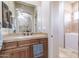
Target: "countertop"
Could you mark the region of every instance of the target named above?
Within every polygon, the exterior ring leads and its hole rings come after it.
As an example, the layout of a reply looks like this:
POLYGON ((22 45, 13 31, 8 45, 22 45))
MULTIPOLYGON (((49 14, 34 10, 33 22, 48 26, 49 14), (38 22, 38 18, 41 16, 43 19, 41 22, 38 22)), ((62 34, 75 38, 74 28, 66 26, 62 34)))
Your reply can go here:
POLYGON ((18 41, 25 40, 38 39, 44 38, 48 38, 48 36, 43 34, 38 34, 36 35, 23 36, 12 36, 4 37, 3 40, 4 38, 3 42, 9 42, 18 41))

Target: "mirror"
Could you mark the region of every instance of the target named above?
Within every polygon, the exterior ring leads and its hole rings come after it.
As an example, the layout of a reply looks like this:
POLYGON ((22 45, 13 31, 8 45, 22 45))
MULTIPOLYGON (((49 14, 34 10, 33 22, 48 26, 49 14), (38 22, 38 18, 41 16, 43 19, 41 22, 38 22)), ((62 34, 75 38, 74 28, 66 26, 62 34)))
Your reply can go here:
POLYGON ((29 4, 25 3, 25 4, 21 2, 15 2, 15 20, 13 22, 13 31, 16 32, 34 32, 34 29, 36 28, 34 28, 36 24, 35 23, 35 19, 36 21, 34 10, 35 10, 35 6, 29 6, 29 4), (26 4, 27 4, 27 5, 26 6, 26 4))
POLYGON ((18 30, 21 32, 29 32, 27 31, 31 32, 32 30, 32 15, 31 15, 24 11, 26 10, 22 9, 16 9, 17 16, 16 14, 18 25, 17 23, 18 27, 18 30))

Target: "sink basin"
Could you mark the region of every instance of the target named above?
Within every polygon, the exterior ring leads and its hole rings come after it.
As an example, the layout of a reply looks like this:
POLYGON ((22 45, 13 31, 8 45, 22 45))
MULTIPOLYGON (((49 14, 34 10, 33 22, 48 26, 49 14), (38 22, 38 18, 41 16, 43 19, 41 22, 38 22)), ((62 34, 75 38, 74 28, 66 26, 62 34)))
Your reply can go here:
POLYGON ((31 35, 29 36, 17 36, 13 38, 26 38, 33 37, 31 35))

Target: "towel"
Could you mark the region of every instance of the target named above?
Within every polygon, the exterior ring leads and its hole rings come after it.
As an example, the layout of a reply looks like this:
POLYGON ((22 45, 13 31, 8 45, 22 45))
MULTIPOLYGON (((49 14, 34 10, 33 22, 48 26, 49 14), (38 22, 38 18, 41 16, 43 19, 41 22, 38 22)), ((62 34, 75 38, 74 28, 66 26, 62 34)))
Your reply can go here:
POLYGON ((39 57, 43 55, 43 44, 36 44, 38 45, 33 45, 33 50, 34 56, 35 58, 39 57))

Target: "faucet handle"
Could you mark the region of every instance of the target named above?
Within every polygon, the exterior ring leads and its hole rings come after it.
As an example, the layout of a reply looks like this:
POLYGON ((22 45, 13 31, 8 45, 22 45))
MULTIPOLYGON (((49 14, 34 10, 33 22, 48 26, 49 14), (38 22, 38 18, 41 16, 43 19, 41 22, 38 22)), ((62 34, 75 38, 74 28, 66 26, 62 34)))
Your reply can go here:
POLYGON ((25 36, 26 34, 24 31, 23 35, 25 36))

